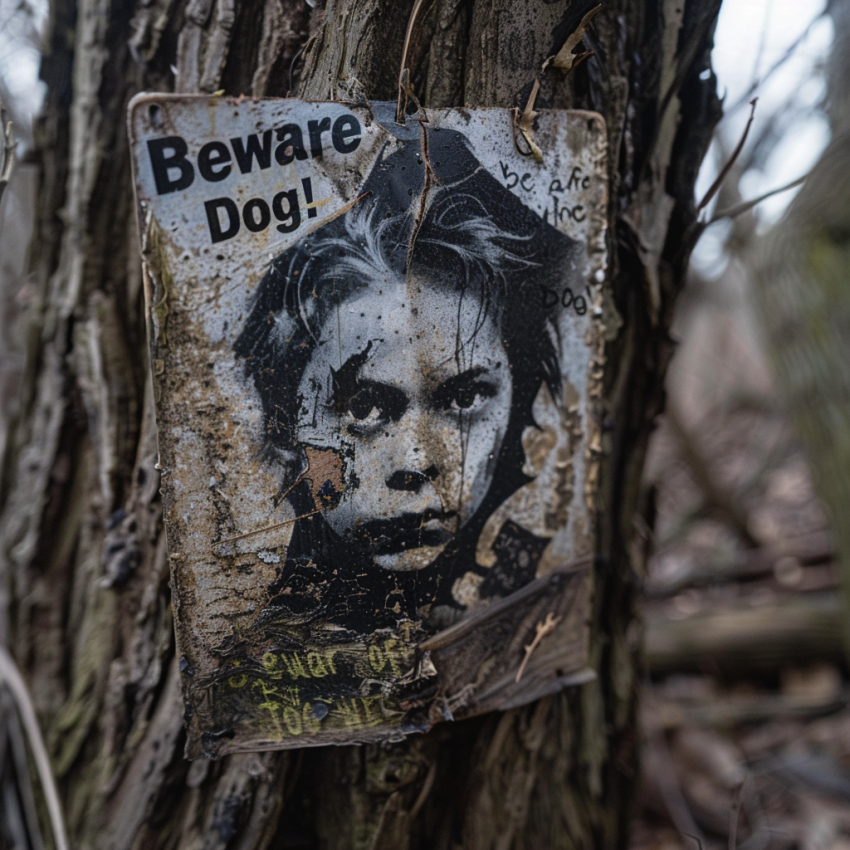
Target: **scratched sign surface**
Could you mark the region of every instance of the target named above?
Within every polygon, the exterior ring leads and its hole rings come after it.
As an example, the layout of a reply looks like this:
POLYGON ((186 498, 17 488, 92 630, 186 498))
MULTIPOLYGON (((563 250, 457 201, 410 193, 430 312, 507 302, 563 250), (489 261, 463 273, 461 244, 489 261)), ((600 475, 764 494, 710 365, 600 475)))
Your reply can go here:
POLYGON ((508 109, 444 109, 395 123, 393 106, 141 94, 129 107, 147 298, 167 535, 190 756, 215 756, 232 751, 395 739, 445 720, 518 705, 592 676, 586 669, 595 483, 598 465, 605 264, 605 129, 597 114, 543 110, 532 132, 543 161, 531 157, 508 109))

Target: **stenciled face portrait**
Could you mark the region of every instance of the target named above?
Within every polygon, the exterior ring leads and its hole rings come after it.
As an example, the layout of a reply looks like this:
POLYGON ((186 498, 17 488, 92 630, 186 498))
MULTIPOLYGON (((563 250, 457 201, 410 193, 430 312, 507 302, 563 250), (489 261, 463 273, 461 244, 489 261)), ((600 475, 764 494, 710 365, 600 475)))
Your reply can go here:
POLYGON ((396 278, 372 279, 325 321, 297 391, 301 401, 296 436, 299 444, 339 450, 346 460, 342 496, 323 512, 331 529, 386 570, 417 570, 430 565, 479 508, 491 484, 509 420, 512 395, 512 378, 497 316, 473 294, 442 286, 435 280, 413 275, 406 281, 396 278))
POLYGON ((481 592, 497 597, 527 581, 544 546, 510 522, 497 532, 496 545, 503 562, 484 582, 485 570, 475 565, 477 543, 492 513, 529 480, 524 443, 539 428, 534 412, 542 393, 551 400, 561 395, 558 332, 551 307, 541 295, 541 285, 576 265, 578 245, 523 206, 478 165, 459 134, 436 130, 454 170, 440 175, 424 209, 411 189, 422 177, 418 145, 400 145, 381 158, 364 185, 361 201, 342 217, 315 231, 276 259, 262 281, 236 348, 263 401, 267 450, 283 460, 279 498, 290 502, 296 523, 265 618, 284 619, 300 606, 299 616, 353 627, 361 612, 345 602, 359 581, 379 621, 401 617, 446 624, 464 609, 457 589, 479 570, 481 592), (389 595, 394 601, 381 612, 380 601, 389 595), (317 575, 329 576, 318 592, 317 575))

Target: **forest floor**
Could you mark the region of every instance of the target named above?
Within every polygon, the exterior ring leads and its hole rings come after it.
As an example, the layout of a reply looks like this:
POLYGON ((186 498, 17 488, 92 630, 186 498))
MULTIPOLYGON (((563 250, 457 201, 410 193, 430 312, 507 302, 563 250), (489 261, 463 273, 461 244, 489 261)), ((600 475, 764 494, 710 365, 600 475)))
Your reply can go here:
POLYGON ((808 465, 774 392, 739 276, 732 270, 701 293, 693 293, 677 321, 680 344, 668 382, 669 407, 654 436, 646 476, 656 514, 645 530, 654 547, 644 592, 647 670, 642 696, 642 783, 631 849, 704 848, 850 850, 850 686, 841 639, 845 627, 836 564, 824 511, 815 494, 808 465))

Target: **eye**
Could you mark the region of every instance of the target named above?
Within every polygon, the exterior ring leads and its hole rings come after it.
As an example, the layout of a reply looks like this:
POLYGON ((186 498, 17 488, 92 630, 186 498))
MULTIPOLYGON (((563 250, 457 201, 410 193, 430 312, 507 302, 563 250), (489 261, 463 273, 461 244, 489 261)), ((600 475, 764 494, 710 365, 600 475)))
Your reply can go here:
POLYGON ((481 406, 485 400, 493 397, 496 393, 496 389, 492 384, 481 381, 477 381, 470 385, 459 388, 451 400, 450 408, 454 410, 471 410, 481 406))
POLYGON ((461 387, 456 392, 452 401, 452 406, 462 409, 470 409, 481 396, 482 386, 473 384, 461 387))
POLYGON ((375 406, 370 389, 364 389, 357 393, 349 402, 349 411, 354 418, 358 420, 363 420, 369 417, 370 413, 375 410, 375 406))
POLYGON ((498 391, 497 385, 481 375, 484 370, 480 368, 472 369, 446 380, 433 394, 433 404, 439 410, 459 412, 464 411, 473 411, 482 406, 486 400, 495 396, 498 391))
POLYGON ((349 427, 356 433, 361 427, 397 421, 402 417, 408 405, 409 400, 405 393, 397 388, 390 385, 374 382, 363 381, 358 383, 359 390, 348 400, 347 412, 356 421, 349 427))

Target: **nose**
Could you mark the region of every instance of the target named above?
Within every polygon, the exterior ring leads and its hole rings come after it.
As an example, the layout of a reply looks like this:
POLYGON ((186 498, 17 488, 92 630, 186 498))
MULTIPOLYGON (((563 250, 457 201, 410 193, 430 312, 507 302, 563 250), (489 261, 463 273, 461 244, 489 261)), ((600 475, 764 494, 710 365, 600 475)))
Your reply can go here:
POLYGON ((398 470, 390 475, 386 481, 386 485, 389 489, 414 492, 418 493, 423 486, 438 476, 438 470, 433 465, 422 471, 414 470, 398 470))

